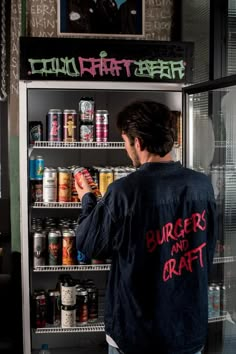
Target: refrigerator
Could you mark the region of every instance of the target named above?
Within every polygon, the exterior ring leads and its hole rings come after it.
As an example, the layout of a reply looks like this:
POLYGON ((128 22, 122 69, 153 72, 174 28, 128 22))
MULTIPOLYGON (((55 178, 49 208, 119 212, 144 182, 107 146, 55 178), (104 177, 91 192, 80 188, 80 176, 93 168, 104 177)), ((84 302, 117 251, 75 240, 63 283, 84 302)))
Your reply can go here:
POLYGON ((22 278, 22 294, 24 354, 37 353, 43 343, 48 345, 52 353, 65 354, 70 350, 71 353, 107 353, 103 319, 106 282, 109 275, 110 264, 106 260, 101 264, 82 264, 49 266, 46 260, 45 266, 34 266, 34 253, 33 236, 35 223, 44 222, 48 217, 58 220, 63 218, 78 219, 81 208, 81 202, 62 203, 58 202, 32 202, 32 196, 30 174, 30 161, 32 157, 44 159, 44 166, 56 168, 76 165, 83 166, 108 167, 110 171, 120 167, 131 170, 131 163, 124 148, 124 144, 116 128, 116 117, 118 113, 125 105, 139 99, 155 100, 168 105, 176 116, 176 124, 178 131, 174 148, 172 152, 176 159, 182 159, 181 121, 182 101, 182 84, 158 83, 154 85, 149 83, 142 83, 142 87, 136 83, 108 82, 77 82, 55 81, 20 81, 20 170, 21 234, 22 278), (68 274, 75 280, 82 282, 92 280, 98 291, 98 320, 63 329, 60 324, 54 325, 47 323, 36 326, 34 293, 43 290, 46 294, 57 286, 60 276, 68 274), (107 143, 78 141, 71 143, 46 141, 46 115, 50 109, 74 109, 78 112, 79 102, 82 97, 93 97, 97 110, 107 110, 109 114, 109 138, 107 143), (41 121, 43 128, 43 139, 30 145, 29 132, 29 124, 34 121, 41 121))
POLYGON ((235 352, 236 344, 236 329, 235 325, 236 315, 236 285, 235 281, 236 227, 236 146, 235 136, 236 128, 235 92, 236 76, 230 76, 220 79, 201 83, 183 88, 183 107, 185 144, 184 153, 184 164, 193 169, 197 169, 208 175, 212 183, 217 205, 217 225, 218 233, 213 266, 209 280, 208 297, 209 333, 204 353, 230 354, 235 352))

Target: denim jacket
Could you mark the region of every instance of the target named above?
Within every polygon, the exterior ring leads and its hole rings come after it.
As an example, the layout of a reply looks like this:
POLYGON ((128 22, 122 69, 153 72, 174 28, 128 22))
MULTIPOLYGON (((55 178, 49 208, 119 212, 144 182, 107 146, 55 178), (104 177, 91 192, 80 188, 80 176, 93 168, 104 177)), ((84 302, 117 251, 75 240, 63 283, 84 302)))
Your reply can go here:
POLYGON ((97 203, 92 193, 87 193, 82 200, 82 211, 76 233, 77 248, 89 258, 113 258, 107 286, 105 308, 105 330, 125 354, 152 353, 153 348, 159 354, 193 354, 202 348, 206 340, 208 321, 208 276, 213 259, 216 237, 216 207, 212 185, 206 175, 183 167, 178 161, 168 163, 146 163, 133 173, 112 183, 103 198, 97 203))

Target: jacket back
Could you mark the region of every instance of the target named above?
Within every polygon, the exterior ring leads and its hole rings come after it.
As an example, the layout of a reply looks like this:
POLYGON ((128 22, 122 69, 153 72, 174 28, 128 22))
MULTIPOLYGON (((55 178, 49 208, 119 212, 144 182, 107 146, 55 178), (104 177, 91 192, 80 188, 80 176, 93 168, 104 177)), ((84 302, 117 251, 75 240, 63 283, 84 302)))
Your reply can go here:
POLYGON ((215 204, 213 189, 207 176, 183 167, 178 161, 169 163, 146 163, 138 170, 125 178, 118 180, 109 186, 107 193, 95 208, 91 207, 91 196, 87 195, 83 202, 84 213, 77 231, 77 247, 89 257, 112 257, 112 264, 107 286, 105 316, 106 333, 112 337, 124 353, 151 353, 154 347, 161 354, 194 354, 204 346, 207 333, 208 317, 208 277, 213 258, 216 237, 215 204))

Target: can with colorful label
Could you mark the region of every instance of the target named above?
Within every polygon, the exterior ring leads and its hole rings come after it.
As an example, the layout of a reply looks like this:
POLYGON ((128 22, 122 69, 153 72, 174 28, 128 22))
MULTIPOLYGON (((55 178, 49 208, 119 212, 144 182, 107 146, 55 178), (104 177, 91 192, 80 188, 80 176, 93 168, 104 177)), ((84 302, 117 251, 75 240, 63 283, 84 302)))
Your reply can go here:
POLYGON ((36 180, 40 180, 43 179, 44 167, 44 160, 42 156, 36 156, 35 163, 35 178, 36 180))
POLYGON ((71 200, 71 181, 72 175, 70 170, 66 168, 60 168, 59 166, 58 171, 58 202, 70 202, 71 200))
POLYGON ((104 168, 100 170, 99 175, 99 189, 102 195, 103 196, 106 192, 109 185, 109 184, 113 182, 113 173, 112 169, 108 168, 104 168))
POLYGON ((66 142, 75 142, 77 139, 77 114, 75 110, 70 110, 66 109, 63 113, 63 141, 66 142))
POLYGON ((61 264, 61 260, 62 242, 62 238, 60 230, 52 229, 48 232, 48 265, 54 266, 55 265, 59 265, 61 264))
POLYGON ((43 139, 43 125, 41 121, 32 121, 30 122, 29 123, 29 144, 33 144, 37 141, 42 141, 43 139))
POLYGON ((33 266, 34 268, 38 266, 44 266, 46 263, 46 256, 45 258, 46 252, 46 236, 44 232, 37 230, 33 235, 33 266))
POLYGON ((62 237, 63 237, 62 241, 63 245, 62 256, 62 265, 75 265, 76 263, 76 249, 75 238, 75 234, 74 230, 70 229, 64 229, 62 232, 62 237))
POLYGON ((47 141, 62 141, 62 131, 63 133, 62 126, 63 126, 62 121, 62 117, 63 115, 61 110, 59 109, 50 109, 47 115, 46 132, 46 137, 47 141))
POLYGON ((93 142, 94 140, 93 136, 94 134, 94 125, 92 124, 81 124, 80 127, 79 140, 82 142, 93 142))
POLYGON ((101 194, 98 188, 98 187, 92 178, 90 173, 89 173, 88 169, 87 169, 83 167, 79 167, 75 169, 73 173, 77 183, 80 185, 80 178, 82 173, 85 177, 88 183, 96 197, 99 198, 101 197, 101 194))
POLYGON ((109 131, 108 119, 109 115, 107 110, 97 110, 96 113, 96 130, 95 128, 96 134, 96 142, 107 142, 108 140, 108 129, 109 131))
POLYGON ((95 106, 93 98, 89 97, 82 97, 79 102, 79 118, 81 122, 89 123, 93 122, 94 118, 94 106, 95 106))

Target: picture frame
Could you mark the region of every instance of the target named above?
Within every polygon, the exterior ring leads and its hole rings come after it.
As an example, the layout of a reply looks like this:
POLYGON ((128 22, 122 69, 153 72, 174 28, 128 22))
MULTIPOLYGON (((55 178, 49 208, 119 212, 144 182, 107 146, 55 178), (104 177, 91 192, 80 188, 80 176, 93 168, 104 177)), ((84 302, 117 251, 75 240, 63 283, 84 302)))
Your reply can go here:
POLYGON ((95 37, 118 38, 144 38, 145 22, 145 0, 57 0, 57 30, 58 36, 67 37, 95 37))

